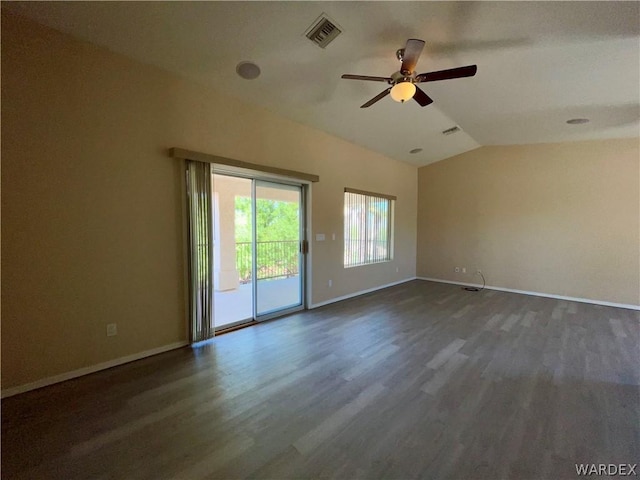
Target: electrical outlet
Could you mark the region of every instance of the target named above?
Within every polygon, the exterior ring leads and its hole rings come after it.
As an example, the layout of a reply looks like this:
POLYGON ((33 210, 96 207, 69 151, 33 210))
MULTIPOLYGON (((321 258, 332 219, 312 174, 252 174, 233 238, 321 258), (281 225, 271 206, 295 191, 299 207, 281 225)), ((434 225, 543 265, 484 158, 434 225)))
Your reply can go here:
POLYGON ((332 280, 328 280, 328 287, 332 287, 332 280))
POLYGON ((456 272, 454 273, 459 273, 460 271, 460 267, 455 267, 454 271, 456 272))
POLYGON ((466 267, 462 267, 462 273, 466 273, 466 267))
POLYGON ((399 267, 396 267, 396 273, 399 273, 399 267))
POLYGON ((115 323, 110 323, 112 324, 107 324, 106 329, 106 335, 109 336, 116 336, 117 334, 117 324, 115 323))

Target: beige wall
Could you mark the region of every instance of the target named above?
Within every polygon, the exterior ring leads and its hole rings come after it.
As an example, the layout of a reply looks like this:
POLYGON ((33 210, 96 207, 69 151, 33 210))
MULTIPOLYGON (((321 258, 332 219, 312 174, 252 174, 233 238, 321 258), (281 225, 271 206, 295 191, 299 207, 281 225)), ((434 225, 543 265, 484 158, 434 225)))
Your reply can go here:
POLYGON ((2 12, 2 388, 12 387, 186 339, 183 244, 182 175, 180 163, 167 157, 167 148, 175 146, 250 162, 319 174, 321 180, 312 190, 312 217, 314 233, 326 233, 328 241, 313 244, 313 302, 318 302, 415 276, 417 181, 416 168, 387 158, 331 136, 284 119, 158 69, 141 64, 2 12), (392 262, 345 270, 342 265, 343 191, 344 186, 397 195, 395 258, 392 262), (118 336, 105 337, 106 323, 118 323, 118 336))
POLYGON ((419 169, 418 235, 417 276, 473 283, 481 281, 474 273, 478 268, 482 270, 489 285, 515 289, 635 305, 640 304, 640 155, 638 139, 626 139, 556 144, 484 147, 419 169), (467 275, 454 273, 454 266, 467 267, 467 275))

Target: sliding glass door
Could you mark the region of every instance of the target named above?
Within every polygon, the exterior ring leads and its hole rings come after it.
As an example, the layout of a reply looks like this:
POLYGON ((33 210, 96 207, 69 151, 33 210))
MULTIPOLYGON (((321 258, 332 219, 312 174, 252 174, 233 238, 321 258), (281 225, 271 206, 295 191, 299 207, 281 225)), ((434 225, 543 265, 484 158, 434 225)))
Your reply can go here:
POLYGON ((256 316, 259 317, 302 305, 302 217, 301 187, 256 180, 255 189, 255 228, 256 236, 255 251, 256 279, 255 285, 256 309, 256 316))
POLYGON ((303 186, 216 173, 212 177, 213 182, 214 292, 214 323, 217 330, 231 327, 240 324, 269 318, 304 307, 304 264, 303 260, 304 232, 303 186))
POLYGON ((253 298, 252 271, 253 267, 252 196, 253 185, 251 179, 213 174, 213 216, 214 258, 213 262, 214 300, 214 321, 216 329, 226 328, 252 320, 254 315, 253 306, 253 298))

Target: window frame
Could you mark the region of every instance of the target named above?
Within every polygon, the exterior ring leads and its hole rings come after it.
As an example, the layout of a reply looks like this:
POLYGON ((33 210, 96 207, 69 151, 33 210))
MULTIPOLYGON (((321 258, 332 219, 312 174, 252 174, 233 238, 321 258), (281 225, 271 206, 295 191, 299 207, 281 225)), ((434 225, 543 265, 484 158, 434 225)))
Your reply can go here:
MULTIPOLYGON (((394 257, 394 215, 396 196, 366 191, 345 187, 343 197, 343 226, 344 230, 343 245, 343 264, 344 268, 350 268, 388 262, 392 261, 394 257), (383 200, 387 202, 386 212, 386 225, 382 225, 382 231, 380 225, 371 225, 371 217, 368 216, 364 217, 364 222, 359 225, 352 225, 347 216, 347 210, 350 197, 347 195, 357 195, 364 198, 359 202, 369 210, 371 201, 378 201, 383 200), (386 232, 385 247, 385 256, 379 257, 371 253, 376 251, 367 248, 367 243, 372 242, 380 242, 377 237, 370 240, 368 236, 372 229, 386 232), (349 230, 354 226, 360 230, 364 229, 364 239, 359 238, 356 240, 359 244, 357 248, 362 249, 364 244, 365 253, 357 255, 357 260, 349 260, 349 257, 354 258, 353 249, 348 247, 348 244, 352 242, 350 239, 349 230)), ((385 221, 385 218, 373 218, 373 222, 385 221)))

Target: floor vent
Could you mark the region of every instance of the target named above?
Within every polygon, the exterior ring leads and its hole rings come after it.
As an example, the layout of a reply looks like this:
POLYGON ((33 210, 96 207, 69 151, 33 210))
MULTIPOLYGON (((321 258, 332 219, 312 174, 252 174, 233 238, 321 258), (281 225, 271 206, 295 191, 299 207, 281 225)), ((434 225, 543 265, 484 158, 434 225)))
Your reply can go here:
POLYGON ((326 14, 322 14, 305 33, 306 37, 310 39, 314 43, 323 49, 341 33, 341 29, 334 22, 330 20, 326 14))
POLYGON ((441 132, 445 135, 450 135, 455 133, 461 130, 460 127, 456 126, 455 126, 453 127, 452 127, 441 132))

